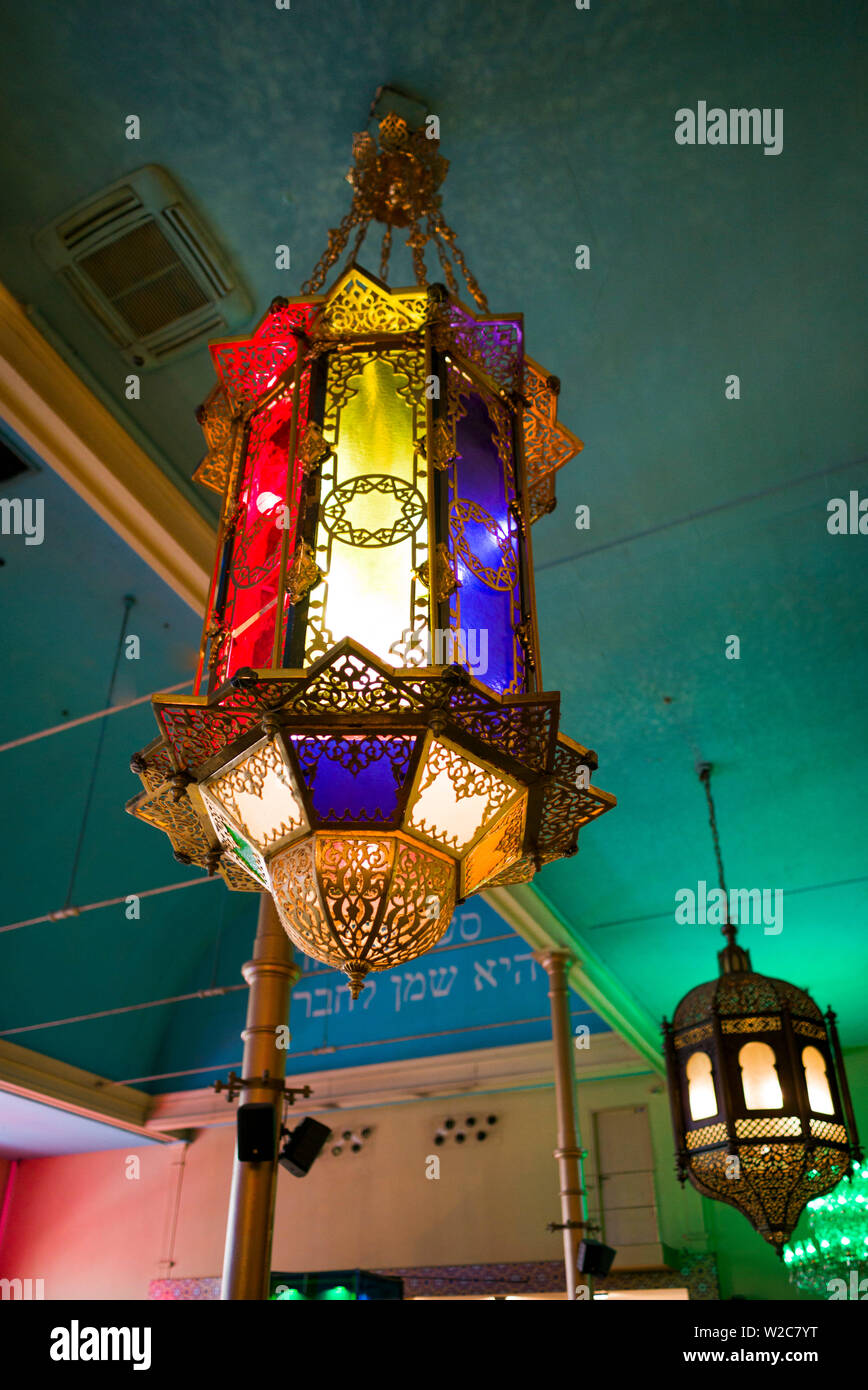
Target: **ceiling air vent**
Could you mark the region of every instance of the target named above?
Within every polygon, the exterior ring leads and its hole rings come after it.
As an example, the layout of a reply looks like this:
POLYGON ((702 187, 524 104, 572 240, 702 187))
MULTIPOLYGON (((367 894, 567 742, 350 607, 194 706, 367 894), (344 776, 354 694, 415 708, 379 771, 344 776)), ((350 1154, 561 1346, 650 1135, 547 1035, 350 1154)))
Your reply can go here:
POLYGON ((247 321, 253 306, 226 261, 167 173, 157 166, 146 166, 58 218, 35 238, 35 247, 132 365, 145 368, 163 364, 207 339, 233 331, 247 321))

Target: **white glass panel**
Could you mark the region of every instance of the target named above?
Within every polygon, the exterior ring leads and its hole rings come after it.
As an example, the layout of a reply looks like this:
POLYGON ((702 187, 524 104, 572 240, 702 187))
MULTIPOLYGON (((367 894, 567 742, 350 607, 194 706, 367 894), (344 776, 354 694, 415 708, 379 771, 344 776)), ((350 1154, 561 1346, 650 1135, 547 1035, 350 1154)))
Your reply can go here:
POLYGON ((516 788, 495 774, 488 772, 462 753, 437 740, 432 740, 410 817, 410 826, 441 844, 459 852, 463 851, 482 827, 489 824, 515 794, 516 788))
POLYGON ((713 1078, 711 1060, 707 1053, 699 1051, 692 1054, 688 1060, 686 1070, 691 1117, 694 1121, 715 1116, 718 1112, 718 1107, 713 1078))
POLYGON ((824 1058, 818 1049, 812 1046, 806 1046, 802 1054, 802 1060, 805 1071, 810 1107, 812 1111, 822 1114, 835 1114, 824 1058))
POLYGON ((206 800, 212 797, 257 849, 265 852, 289 834, 308 828, 303 806, 278 742, 263 741, 228 771, 213 777, 203 788, 206 800))
POLYGON ((741 1067, 745 1104, 748 1109, 777 1109, 783 1107, 783 1097, 775 1065, 775 1055, 771 1045, 756 1041, 745 1044, 739 1052, 739 1062, 741 1067))

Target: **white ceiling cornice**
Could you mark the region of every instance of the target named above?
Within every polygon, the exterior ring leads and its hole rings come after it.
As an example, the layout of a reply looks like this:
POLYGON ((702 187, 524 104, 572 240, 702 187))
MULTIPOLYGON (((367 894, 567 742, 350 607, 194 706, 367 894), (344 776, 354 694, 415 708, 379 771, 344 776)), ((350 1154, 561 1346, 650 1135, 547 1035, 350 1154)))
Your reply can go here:
MULTIPOLYGON (((545 1041, 429 1057, 295 1074, 286 1079, 294 1087, 311 1086, 312 1096, 298 1099, 292 1109, 293 1116, 345 1109, 554 1086, 552 1043, 545 1041)), ((169 1093, 155 1097, 147 1121, 148 1129, 162 1132, 195 1129, 233 1123, 237 1099, 230 1104, 210 1087, 169 1093)), ((650 1066, 615 1033, 592 1034, 589 1047, 575 1050, 577 1083, 653 1072, 650 1066)))

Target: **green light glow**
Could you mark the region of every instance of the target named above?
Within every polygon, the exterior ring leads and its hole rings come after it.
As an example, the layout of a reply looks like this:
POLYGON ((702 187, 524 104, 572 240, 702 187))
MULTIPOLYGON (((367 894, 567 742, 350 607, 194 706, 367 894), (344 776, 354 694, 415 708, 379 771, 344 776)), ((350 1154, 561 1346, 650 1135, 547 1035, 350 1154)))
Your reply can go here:
POLYGON ((782 1252, 784 1261, 791 1271, 790 1278, 797 1287, 814 1292, 821 1298, 827 1298, 830 1279, 848 1278, 850 1270, 864 1262, 868 1245, 868 1167, 854 1163, 852 1175, 842 1180, 831 1193, 811 1201, 807 1208, 812 1237, 792 1246, 785 1246, 782 1252))

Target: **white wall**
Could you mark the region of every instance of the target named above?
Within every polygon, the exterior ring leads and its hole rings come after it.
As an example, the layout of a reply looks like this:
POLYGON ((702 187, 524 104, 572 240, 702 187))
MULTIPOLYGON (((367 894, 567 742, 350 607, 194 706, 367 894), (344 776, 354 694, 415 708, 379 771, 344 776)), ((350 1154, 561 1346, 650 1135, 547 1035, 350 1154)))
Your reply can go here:
MULTIPOLYGON (((359 1154, 321 1155, 307 1178, 297 1179, 280 1170, 272 1268, 287 1270, 533 1261, 560 1258, 561 1238, 546 1231, 546 1223, 559 1218, 553 1089, 533 1088, 369 1106, 320 1114, 337 1132, 370 1126, 374 1133, 359 1154), (489 1140, 436 1148, 431 1140, 438 1125, 449 1114, 460 1120, 491 1113, 499 1117, 489 1140), (426 1159, 433 1153, 440 1158, 440 1180, 426 1179, 426 1159)), ((23 1161, 19 1166, 6 1235, 0 1253, 0 1277, 45 1279, 45 1298, 145 1298, 151 1278, 220 1275, 234 1142, 234 1125, 202 1129, 186 1150, 180 1145, 23 1161), (172 1267, 166 1265, 178 1179, 182 1180, 172 1267), (140 1176, 127 1178, 129 1155, 140 1159, 140 1176)), ((670 1247, 704 1251, 707 1230, 720 1265, 723 1296, 794 1297, 774 1252, 753 1233, 744 1217, 721 1204, 702 1203, 689 1186, 682 1190, 675 1179, 667 1096, 660 1078, 649 1074, 581 1082, 579 1090, 583 1142, 590 1144, 592 1111, 627 1105, 647 1105, 655 1164, 655 1187, 661 1239, 670 1247)), ((868 1114, 868 1049, 847 1058, 859 1114, 868 1114)), ((655 1249, 633 1252, 634 1267, 660 1262, 655 1249)), ((588 1165, 589 1187, 595 1182, 592 1160, 588 1165)))

